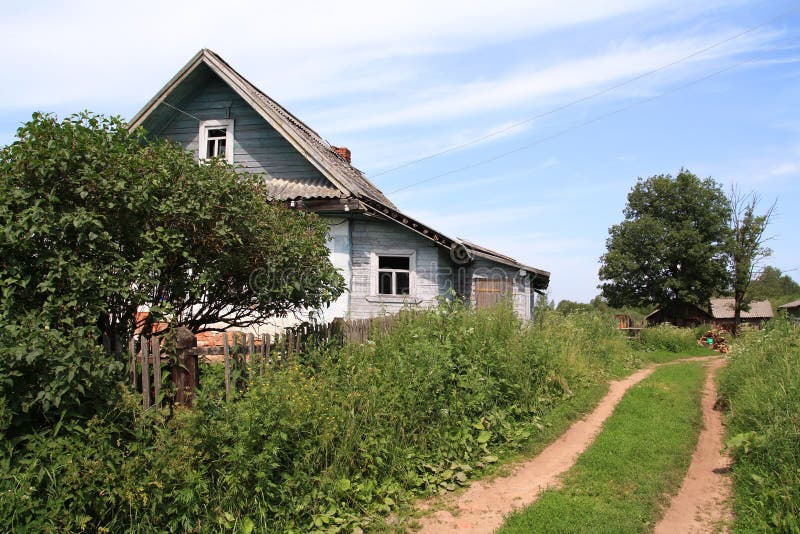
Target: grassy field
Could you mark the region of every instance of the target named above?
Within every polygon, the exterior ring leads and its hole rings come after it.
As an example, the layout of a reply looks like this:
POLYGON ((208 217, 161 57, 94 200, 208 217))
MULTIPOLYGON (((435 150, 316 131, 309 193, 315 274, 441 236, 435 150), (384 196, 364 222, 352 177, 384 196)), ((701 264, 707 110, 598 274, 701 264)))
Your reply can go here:
POLYGON ((652 528, 666 502, 665 495, 676 491, 687 469, 701 426, 700 396, 704 374, 701 366, 695 363, 665 366, 627 393, 597 439, 566 475, 563 488, 546 491, 539 500, 525 510, 511 516, 500 532, 504 534, 541 532, 546 533, 596 532, 619 533, 646 532, 652 528))
POLYGON ((729 405, 727 421, 728 443, 733 459, 735 532, 747 533, 764 532, 783 532, 800 533, 800 416, 800 326, 784 320, 773 320, 765 330, 745 332, 733 347, 729 364, 720 377, 720 392, 729 405))

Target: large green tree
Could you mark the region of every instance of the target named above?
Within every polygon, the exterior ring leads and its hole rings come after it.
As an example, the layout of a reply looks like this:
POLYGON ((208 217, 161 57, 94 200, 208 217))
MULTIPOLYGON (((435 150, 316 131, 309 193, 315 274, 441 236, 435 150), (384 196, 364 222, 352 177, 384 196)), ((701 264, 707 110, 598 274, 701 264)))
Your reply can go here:
POLYGON ((325 243, 326 225, 312 214, 292 210, 282 204, 268 202, 260 178, 238 173, 221 160, 199 166, 192 156, 174 143, 147 139, 142 131, 129 131, 122 120, 84 113, 60 121, 51 115, 37 114, 18 130, 16 142, 0 150, 0 347, 0 391, 15 412, 37 409, 45 413, 66 403, 75 406, 103 389, 116 376, 120 366, 97 346, 104 340, 113 347, 131 336, 137 307, 150 306, 153 318, 200 331, 220 322, 243 326, 304 307, 313 308, 331 302, 343 291, 343 280, 330 263, 325 243))
POLYGON ((719 185, 712 179, 701 179, 687 170, 682 169, 677 176, 659 175, 639 180, 628 195, 622 223, 610 227, 606 253, 601 258, 600 274, 602 294, 612 306, 651 306, 668 307, 680 303, 707 306, 710 296, 729 287, 728 259, 726 247, 729 241, 730 203, 719 185))

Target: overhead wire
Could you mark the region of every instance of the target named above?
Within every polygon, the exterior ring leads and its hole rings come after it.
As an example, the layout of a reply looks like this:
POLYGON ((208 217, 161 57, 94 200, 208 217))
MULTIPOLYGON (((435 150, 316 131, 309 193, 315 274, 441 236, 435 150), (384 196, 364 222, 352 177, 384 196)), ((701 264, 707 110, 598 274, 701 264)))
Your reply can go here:
MULTIPOLYGON (((615 109, 609 112, 598 115, 588 120, 576 124, 552 134, 542 137, 513 149, 499 153, 494 156, 413 182, 388 192, 389 195, 447 176, 488 164, 554 139, 573 131, 634 108, 673 94, 679 91, 718 76, 742 66, 757 61, 761 57, 751 57, 682 84, 675 86, 664 92, 629 104, 615 109)), ((766 50, 766 52, 777 50, 778 46, 766 50)))

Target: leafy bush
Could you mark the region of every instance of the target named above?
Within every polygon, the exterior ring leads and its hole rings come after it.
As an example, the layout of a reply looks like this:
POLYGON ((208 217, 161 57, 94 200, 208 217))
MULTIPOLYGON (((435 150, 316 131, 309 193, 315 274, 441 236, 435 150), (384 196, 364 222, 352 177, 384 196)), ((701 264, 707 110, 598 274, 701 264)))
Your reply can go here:
POLYGON ((669 325, 660 325, 644 328, 640 331, 639 345, 642 350, 650 351, 663 350, 675 353, 693 349, 697 346, 695 334, 693 330, 689 328, 682 328, 669 325))
POLYGON ((763 331, 749 331, 742 334, 730 352, 730 362, 721 377, 720 392, 730 406, 727 422, 729 437, 728 444, 734 459, 733 472, 735 495, 736 528, 740 532, 763 532, 767 531, 800 532, 800 500, 800 326, 776 319, 770 322, 763 331))
POLYGON ((310 359, 314 365, 294 363, 270 371, 233 402, 225 402, 217 389, 200 393, 197 408, 170 416, 153 409, 142 415, 135 396, 122 395, 114 407, 88 422, 68 422, 59 430, 35 433, 14 449, 7 444, 2 463, 0 513, 3 523, 12 526, 33 525, 38 530, 241 531, 347 531, 374 523, 400 503, 420 495, 455 489, 476 473, 542 430, 542 417, 587 385, 596 383, 624 364, 629 350, 609 318, 593 314, 547 315, 537 329, 522 325, 508 306, 474 312, 456 303, 445 303, 437 309, 403 315, 389 333, 363 345, 351 345, 310 359))
POLYGON ((136 310, 146 304, 153 319, 165 319, 197 330, 219 321, 238 326, 305 307, 312 308, 331 302, 344 290, 344 281, 331 264, 326 243, 327 224, 313 214, 268 201, 262 179, 236 170, 219 160, 202 166, 179 145, 163 140, 148 140, 142 130, 129 131, 123 120, 84 113, 59 121, 52 115, 37 113, 18 130, 16 142, 0 149, 0 347, 0 397, 5 397, 16 427, 46 425, 75 410, 92 413, 95 400, 111 393, 121 365, 98 348, 104 335, 110 346, 125 345, 133 332, 136 310))

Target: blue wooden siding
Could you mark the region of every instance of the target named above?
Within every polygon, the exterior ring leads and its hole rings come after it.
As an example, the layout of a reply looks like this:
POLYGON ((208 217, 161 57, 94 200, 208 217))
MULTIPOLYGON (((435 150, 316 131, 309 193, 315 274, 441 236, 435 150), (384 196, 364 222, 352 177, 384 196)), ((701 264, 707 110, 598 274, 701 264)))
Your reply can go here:
MULTIPOLYGON (((261 173, 269 178, 323 185, 330 185, 326 178, 278 132, 270 125, 225 83, 214 75, 194 92, 175 105, 187 113, 201 120, 223 119, 230 118, 234 120, 234 163, 243 166, 248 172, 261 173), (230 116, 225 114, 230 107, 230 116)), ((150 133, 174 140, 197 155, 199 138, 199 125, 197 119, 182 113, 176 113, 170 122, 159 131, 150 133)))

